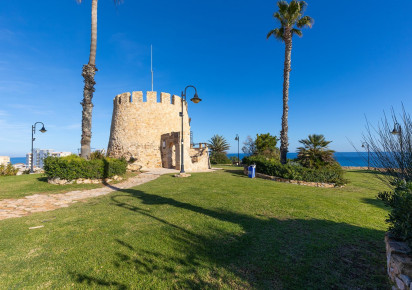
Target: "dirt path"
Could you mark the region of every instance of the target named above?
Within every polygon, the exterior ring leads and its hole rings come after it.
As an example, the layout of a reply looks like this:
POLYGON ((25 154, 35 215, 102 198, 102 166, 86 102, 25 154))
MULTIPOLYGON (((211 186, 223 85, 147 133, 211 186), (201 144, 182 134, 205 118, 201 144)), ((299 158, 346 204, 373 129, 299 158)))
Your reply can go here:
POLYGON ((6 199, 0 201, 0 220, 25 216, 38 212, 51 211, 60 208, 67 207, 71 204, 75 203, 80 200, 109 194, 117 189, 123 189, 133 187, 156 179, 163 174, 174 173, 179 172, 175 170, 165 169, 157 169, 144 173, 140 174, 121 183, 116 184, 114 187, 106 187, 88 190, 74 191, 58 194, 38 194, 32 195, 19 199, 6 199))

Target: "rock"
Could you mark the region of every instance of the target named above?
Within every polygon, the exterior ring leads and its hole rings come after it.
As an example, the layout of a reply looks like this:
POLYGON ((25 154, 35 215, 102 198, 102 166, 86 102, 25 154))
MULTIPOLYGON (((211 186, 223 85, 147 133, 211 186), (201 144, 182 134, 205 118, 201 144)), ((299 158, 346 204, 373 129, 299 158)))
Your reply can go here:
POLYGON ((397 277, 395 279, 396 285, 399 290, 406 290, 405 284, 404 284, 402 280, 397 277))
POLYGON ((174 177, 184 178, 192 176, 190 175, 192 174, 184 173, 178 173, 180 174, 175 174, 174 177))
POLYGON ((410 285, 412 283, 412 279, 408 276, 402 274, 401 273, 400 278, 404 283, 406 285, 410 285))
POLYGON ((127 170, 129 171, 136 172, 140 172, 140 171, 142 167, 142 166, 137 163, 137 161, 134 162, 127 165, 127 170))
POLYGON ((86 179, 82 182, 85 184, 91 184, 91 180, 90 179, 86 179))

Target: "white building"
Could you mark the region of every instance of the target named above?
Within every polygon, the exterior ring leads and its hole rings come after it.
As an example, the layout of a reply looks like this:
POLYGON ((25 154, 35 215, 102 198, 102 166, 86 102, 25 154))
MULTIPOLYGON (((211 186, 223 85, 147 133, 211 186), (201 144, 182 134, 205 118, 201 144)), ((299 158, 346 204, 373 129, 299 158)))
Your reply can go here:
MULTIPOLYGON (((36 167, 43 168, 44 164, 43 163, 44 159, 49 156, 57 157, 61 157, 68 156, 72 154, 71 152, 56 152, 55 153, 53 149, 37 149, 37 148, 33 150, 33 161, 34 167, 36 167)), ((26 154, 26 163, 28 167, 31 167, 31 153, 27 153, 29 154, 26 154)))
POLYGON ((0 165, 6 165, 10 163, 10 157, 8 156, 0 156, 0 165))

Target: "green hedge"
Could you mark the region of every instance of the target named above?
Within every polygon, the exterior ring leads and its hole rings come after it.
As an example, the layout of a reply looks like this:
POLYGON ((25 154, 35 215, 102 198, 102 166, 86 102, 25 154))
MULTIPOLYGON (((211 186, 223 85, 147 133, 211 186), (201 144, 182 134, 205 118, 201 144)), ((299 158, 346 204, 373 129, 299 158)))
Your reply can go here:
POLYGON ((256 172, 272 176, 288 179, 298 180, 310 182, 333 183, 337 185, 342 185, 347 183, 343 176, 344 172, 338 164, 320 169, 315 169, 307 168, 295 162, 290 162, 284 165, 278 161, 273 159, 267 159, 262 156, 252 156, 248 157, 245 157, 242 161, 244 165, 256 164, 256 172))
POLYGON ((99 159, 86 160, 75 155, 65 157, 48 157, 44 159, 44 170, 48 178, 55 178, 57 177, 62 179, 71 180, 81 178, 96 179, 109 178, 118 175, 122 175, 126 173, 127 163, 124 159, 115 159, 106 157, 99 159))
POLYGON ((232 161, 227 157, 226 153, 222 152, 212 152, 210 158, 211 165, 212 164, 232 164, 232 161))

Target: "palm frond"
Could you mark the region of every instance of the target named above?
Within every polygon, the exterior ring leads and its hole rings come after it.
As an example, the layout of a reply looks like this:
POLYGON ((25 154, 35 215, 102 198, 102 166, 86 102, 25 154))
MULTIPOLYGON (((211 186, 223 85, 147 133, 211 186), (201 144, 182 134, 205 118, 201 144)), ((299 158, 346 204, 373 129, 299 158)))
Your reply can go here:
POLYGON ((273 17, 279 21, 282 26, 286 26, 287 24, 287 19, 283 16, 285 15, 280 14, 279 12, 275 12, 273 15, 273 17))
POLYGON ((303 35, 301 30, 294 28, 291 30, 292 35, 296 35, 300 37, 304 36, 303 35))
POLYGON ((270 31, 267 35, 267 39, 269 39, 272 35, 277 39, 281 41, 284 41, 284 28, 282 27, 280 28, 276 28, 270 31))
POLYGON ((299 1, 300 7, 300 13, 303 14, 307 6, 307 3, 304 1, 299 1))
POLYGON ((278 0, 277 5, 279 9, 279 13, 284 14, 286 14, 288 10, 289 4, 288 5, 287 1, 279 1, 278 0))
POLYGON ((297 24, 296 24, 298 28, 302 28, 307 27, 311 28, 314 22, 314 20, 309 16, 305 16, 301 18, 297 21, 297 24))

